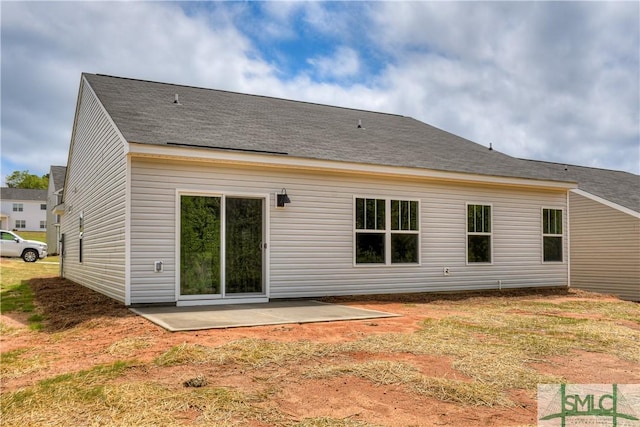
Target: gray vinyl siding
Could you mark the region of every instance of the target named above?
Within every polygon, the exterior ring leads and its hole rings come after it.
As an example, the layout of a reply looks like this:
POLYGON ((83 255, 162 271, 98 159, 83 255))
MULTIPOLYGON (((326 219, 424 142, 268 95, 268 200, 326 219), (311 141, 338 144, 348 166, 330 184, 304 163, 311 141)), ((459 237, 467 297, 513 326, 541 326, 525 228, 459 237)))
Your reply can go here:
POLYGON ((524 287, 568 286, 566 219, 565 214, 564 263, 542 263, 541 208, 546 207, 566 210, 566 194, 564 190, 548 191, 509 187, 486 187, 425 180, 414 180, 367 175, 339 174, 254 167, 241 167, 210 163, 148 159, 133 157, 131 168, 131 303, 175 302, 176 272, 176 189, 217 193, 269 193, 270 242, 270 298, 311 297, 330 295, 488 289, 500 287, 506 288, 524 287), (421 265, 362 266, 353 264, 354 241, 353 212, 354 196, 420 200, 421 265), (466 203, 490 204, 493 208, 493 265, 466 265, 466 203), (274 208, 274 194, 285 187, 292 202, 283 209, 274 208), (164 261, 164 273, 153 273, 153 262, 164 261), (444 277, 443 267, 449 267, 451 274, 444 277))
POLYGON ((64 247, 63 272, 64 277, 120 301, 125 302, 126 261, 125 234, 126 215, 127 163, 125 152, 125 143, 89 87, 83 82, 80 94, 74 134, 69 157, 67 180, 64 193, 65 213, 62 219, 62 231, 65 235, 64 247), (79 214, 84 211, 83 263, 79 263, 79 214))
POLYGON ((571 255, 571 286, 582 289, 616 295, 624 299, 640 301, 640 219, 631 215, 573 192, 570 195, 571 255))

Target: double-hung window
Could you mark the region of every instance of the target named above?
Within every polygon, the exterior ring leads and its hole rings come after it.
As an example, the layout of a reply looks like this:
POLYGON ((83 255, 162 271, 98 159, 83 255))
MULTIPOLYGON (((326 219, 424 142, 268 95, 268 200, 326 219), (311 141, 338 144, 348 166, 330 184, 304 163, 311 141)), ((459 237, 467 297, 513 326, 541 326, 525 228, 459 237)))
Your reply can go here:
POLYGON ((355 264, 417 264, 419 260, 419 202, 414 200, 403 200, 364 198, 355 198, 354 222, 355 234, 355 264))
POLYGON ((467 204, 467 263, 492 263, 492 209, 490 205, 472 204, 467 204))
POLYGON ((12 207, 14 212, 22 212, 24 210, 23 205, 22 203, 13 203, 13 205, 12 207))
POLYGON ((16 220, 15 223, 15 228, 18 229, 25 229, 26 227, 26 220, 16 220))
POLYGON ((563 262, 563 229, 562 224, 563 222, 561 209, 549 209, 543 208, 542 213, 542 223, 543 257, 543 262, 563 262))

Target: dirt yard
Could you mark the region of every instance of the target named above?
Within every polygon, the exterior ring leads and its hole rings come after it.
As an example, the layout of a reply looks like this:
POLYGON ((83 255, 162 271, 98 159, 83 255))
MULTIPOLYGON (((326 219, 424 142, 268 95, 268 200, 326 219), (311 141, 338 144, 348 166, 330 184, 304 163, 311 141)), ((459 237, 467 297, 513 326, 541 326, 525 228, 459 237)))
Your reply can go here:
MULTIPOLYGON (((632 351, 640 346, 640 306, 610 297, 572 290, 522 291, 457 294, 428 294, 354 298, 333 298, 326 301, 401 314, 401 317, 369 320, 270 326, 171 333, 153 324, 106 297, 62 279, 49 278, 31 280, 36 306, 45 319, 41 331, 28 330, 27 314, 15 312, 2 313, 1 353, 18 354, 23 363, 11 362, 2 370, 2 392, 5 397, 41 387, 42 381, 120 361, 132 361, 122 373, 104 381, 110 384, 150 384, 177 392, 185 389, 184 382, 195 377, 205 378, 207 386, 239 393, 247 410, 227 410, 226 418, 205 418, 206 404, 170 409, 161 423, 177 425, 318 425, 453 426, 515 426, 536 424, 536 382, 545 377, 572 383, 640 383, 640 363, 632 351), (501 355, 504 332, 497 333, 497 324, 486 330, 477 318, 496 318, 508 312, 506 319, 530 318, 576 324, 576 334, 584 334, 584 346, 578 341, 559 350, 560 337, 542 329, 539 333, 554 339, 548 347, 521 347, 529 335, 522 335, 513 341, 528 354, 517 368, 534 378, 526 384, 502 377, 514 369, 501 355), (497 384, 498 394, 493 401, 476 400, 465 401, 455 394, 460 386, 481 387, 497 384), (246 346, 263 347, 299 343, 313 348, 308 355, 286 345, 292 356, 251 355, 246 346), (431 351, 428 326, 441 330, 460 320, 474 326, 460 335, 453 328, 451 334, 433 335, 441 344, 431 351), (206 358, 183 359, 164 364, 158 361, 173 349, 206 351, 206 358), (476 352, 460 353, 471 339, 494 363, 478 370, 476 352), (590 324, 610 330, 624 337, 615 345, 585 327, 590 324), (232 356, 212 362, 213 355, 224 350, 232 356), (495 367, 494 380, 481 376, 495 367), (489 310, 477 315, 470 306, 489 310), (418 345, 408 342, 416 337, 424 337, 418 345), (458 387, 446 395, 450 383, 458 387), (226 347, 231 343, 238 343, 235 349, 226 347)), ((17 399, 9 400, 14 408, 7 426, 24 419, 17 399)), ((112 415, 110 423, 124 425, 128 423, 112 415)), ((95 418, 85 425, 99 425, 95 418)))

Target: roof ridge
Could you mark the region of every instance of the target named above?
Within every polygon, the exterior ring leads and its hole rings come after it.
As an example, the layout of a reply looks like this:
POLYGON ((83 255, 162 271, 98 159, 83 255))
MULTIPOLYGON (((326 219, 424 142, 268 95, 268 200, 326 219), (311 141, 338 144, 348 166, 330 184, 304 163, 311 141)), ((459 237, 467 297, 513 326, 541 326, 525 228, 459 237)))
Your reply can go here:
POLYGON ((598 167, 579 165, 568 163, 555 162, 542 160, 533 159, 519 158, 521 160, 532 162, 544 163, 562 166, 573 167, 598 170, 613 172, 625 173, 636 176, 640 176, 633 173, 627 171, 598 167))
POLYGON ((82 73, 85 75, 90 75, 140 82, 187 88, 221 92, 230 94, 261 98, 296 103, 319 106, 346 110, 385 115, 406 118, 410 118, 412 117, 400 114, 361 109, 350 107, 339 106, 315 102, 298 100, 267 95, 253 94, 222 89, 209 88, 198 86, 163 82, 152 80, 131 78, 97 73, 82 73))

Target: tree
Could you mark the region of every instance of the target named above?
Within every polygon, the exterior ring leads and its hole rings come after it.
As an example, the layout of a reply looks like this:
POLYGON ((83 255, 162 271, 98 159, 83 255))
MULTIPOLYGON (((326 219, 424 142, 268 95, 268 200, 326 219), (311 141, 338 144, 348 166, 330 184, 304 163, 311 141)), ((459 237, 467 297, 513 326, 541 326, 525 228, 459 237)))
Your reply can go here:
POLYGON ((23 171, 15 171, 6 177, 6 183, 8 187, 12 188, 35 189, 47 189, 48 187, 49 174, 46 174, 41 177, 33 174, 30 174, 28 170, 23 171))

